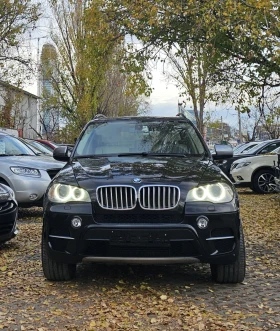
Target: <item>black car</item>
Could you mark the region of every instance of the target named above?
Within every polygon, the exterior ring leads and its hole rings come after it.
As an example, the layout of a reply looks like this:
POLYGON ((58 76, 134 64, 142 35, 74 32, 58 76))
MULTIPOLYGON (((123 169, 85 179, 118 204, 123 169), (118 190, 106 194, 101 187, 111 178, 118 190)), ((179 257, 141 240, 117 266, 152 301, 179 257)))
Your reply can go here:
POLYGON ((15 237, 18 232, 16 223, 17 219, 18 206, 15 199, 15 195, 11 188, 5 185, 0 183, 0 245, 6 242, 15 237))
POLYGON ((216 162, 217 164, 224 173, 232 179, 231 175, 230 177, 230 172, 232 163, 238 159, 253 156, 265 154, 270 152, 274 150, 278 147, 280 146, 280 139, 274 139, 272 140, 267 140, 257 144, 257 145, 250 149, 246 152, 241 154, 234 154, 232 157, 228 158, 223 159, 225 160, 220 160, 216 162))
POLYGON ((279 150, 277 163, 275 167, 275 176, 274 178, 276 186, 276 192, 280 192, 280 152, 279 150))
MULTIPOLYGON (((108 118, 98 117, 87 124, 77 141, 70 155, 68 147, 59 147, 54 150, 54 159, 68 161, 66 165, 53 180, 49 186, 45 195, 42 240, 42 264, 45 277, 49 280, 68 280, 74 277, 77 263, 88 262, 140 264, 210 263, 213 280, 224 283, 235 283, 243 281, 245 274, 245 248, 237 194, 233 185, 223 173, 213 162, 213 158, 200 134, 191 122, 183 116, 173 117, 136 117, 108 118)), ((232 156, 232 148, 225 145, 216 145, 215 159, 232 156)))

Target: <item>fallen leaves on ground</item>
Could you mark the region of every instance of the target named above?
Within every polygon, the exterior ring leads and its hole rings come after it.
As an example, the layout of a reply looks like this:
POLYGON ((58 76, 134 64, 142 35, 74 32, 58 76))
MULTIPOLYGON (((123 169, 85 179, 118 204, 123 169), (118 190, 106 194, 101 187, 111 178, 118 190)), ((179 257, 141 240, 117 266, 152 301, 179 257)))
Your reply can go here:
POLYGON ((240 190, 241 212, 245 235, 247 254, 247 276, 243 284, 227 285, 216 284, 211 281, 209 265, 199 264, 184 266, 120 266, 87 264, 79 266, 76 280, 68 282, 50 282, 45 280, 42 272, 40 256, 40 243, 42 223, 41 210, 21 211, 19 226, 20 232, 17 237, 2 247, 0 251, 0 330, 27 330, 47 331, 52 330, 87 331, 102 330, 147 330, 151 331, 178 330, 200 331, 207 330, 227 331, 264 330, 280 330, 280 296, 278 292, 280 276, 280 242, 279 238, 280 198, 276 195, 257 195, 247 190, 240 190))

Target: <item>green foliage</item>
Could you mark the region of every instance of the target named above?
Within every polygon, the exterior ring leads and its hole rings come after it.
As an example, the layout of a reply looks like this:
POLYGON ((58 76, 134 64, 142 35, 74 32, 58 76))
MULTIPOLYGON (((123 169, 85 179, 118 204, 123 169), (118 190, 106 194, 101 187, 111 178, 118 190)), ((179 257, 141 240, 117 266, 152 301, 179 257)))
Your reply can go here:
POLYGON ((171 63, 172 72, 168 74, 172 79, 176 81, 177 86, 181 92, 181 96, 185 96, 187 100, 192 102, 193 109, 196 119, 197 127, 202 134, 207 118, 205 118, 205 105, 211 101, 217 103, 223 101, 228 95, 228 90, 226 86, 224 77, 228 74, 228 70, 222 71, 224 60, 223 56, 214 52, 212 47, 205 45, 192 42, 188 43, 179 45, 174 45, 172 49, 165 49, 165 53, 168 59, 167 62, 171 63))
POLYGON ((32 28, 38 19, 39 17, 39 5, 34 3, 32 0, 1 0, 0 3, 0 79, 8 80, 8 78, 14 78, 18 73, 20 68, 30 65, 30 60, 24 56, 21 46, 22 37, 27 30, 32 28))
POLYGON ((221 127, 221 121, 217 120, 216 120, 212 122, 210 122, 208 123, 208 127, 211 128, 216 129, 220 129, 221 127))
POLYGON ((51 3, 58 30, 52 33, 52 38, 55 44, 56 52, 53 60, 45 64, 44 74, 51 80, 54 91, 51 97, 46 95, 48 102, 55 104, 57 109, 60 109, 61 115, 67 119, 67 127, 75 136, 94 115, 98 113, 113 116, 121 114, 136 114, 140 104, 138 97, 147 91, 142 69, 136 58, 131 58, 129 54, 130 49, 125 47, 124 39, 115 22, 108 18, 108 9, 104 5, 104 0, 79 2, 64 0, 53 0, 51 3))
MULTIPOLYGON (((124 32, 135 36, 143 42, 149 58, 154 58, 159 48, 169 51, 175 46, 183 51, 177 54, 183 59, 186 45, 195 44, 208 50, 209 61, 212 65, 211 75, 214 81, 219 82, 220 86, 238 84, 237 88, 242 91, 238 96, 238 103, 243 111, 247 111, 243 105, 257 98, 259 94, 256 90, 263 86, 274 87, 280 87, 280 60, 279 41, 280 21, 279 17, 280 11, 278 1, 270 0, 214 0, 208 1, 186 0, 182 1, 172 0, 139 1, 121 0, 113 0, 108 2, 112 8, 112 17, 117 19, 124 32)), ((217 101, 224 101, 231 96, 229 87, 228 92, 221 96, 217 101)), ((214 100, 217 96, 216 91, 208 96, 214 100)), ((235 96, 232 101, 237 101, 235 96)))

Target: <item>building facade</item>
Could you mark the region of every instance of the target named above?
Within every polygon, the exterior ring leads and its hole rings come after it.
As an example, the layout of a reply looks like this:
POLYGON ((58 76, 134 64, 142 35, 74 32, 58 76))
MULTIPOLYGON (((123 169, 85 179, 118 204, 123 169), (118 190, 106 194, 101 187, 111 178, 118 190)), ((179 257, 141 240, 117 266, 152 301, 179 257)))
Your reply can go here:
POLYGON ((25 138, 34 138, 38 137, 37 131, 39 127, 38 108, 38 96, 35 95, 24 90, 9 84, 3 81, 0 81, 0 126, 9 129, 16 129, 19 133, 19 135, 25 138))

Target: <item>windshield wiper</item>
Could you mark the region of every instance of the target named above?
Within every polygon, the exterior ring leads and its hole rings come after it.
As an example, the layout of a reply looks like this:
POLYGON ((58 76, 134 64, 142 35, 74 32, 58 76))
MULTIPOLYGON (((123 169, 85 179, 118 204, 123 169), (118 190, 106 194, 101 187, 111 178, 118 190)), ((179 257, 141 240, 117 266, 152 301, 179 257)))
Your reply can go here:
POLYGON ((139 153, 126 153, 118 154, 118 157, 133 156, 159 156, 176 157, 184 157, 188 156, 186 154, 178 153, 152 153, 143 152, 139 153))
POLYGON ((75 156, 74 155, 73 160, 84 158, 88 158, 105 157, 117 157, 136 156, 141 156, 145 157, 147 156, 166 157, 180 157, 195 156, 193 155, 178 153, 154 153, 142 152, 140 153, 130 153, 112 154, 99 154, 85 155, 75 156))
POLYGON ((115 155, 109 154, 103 154, 105 155, 99 154, 92 154, 90 155, 77 155, 73 157, 73 160, 85 158, 89 158, 104 157, 110 157, 115 155))
POLYGON ((37 156, 34 154, 35 155, 31 154, 0 154, 0 158, 2 155, 2 157, 5 156, 37 156))

